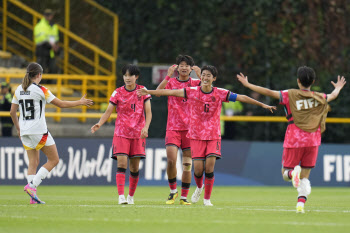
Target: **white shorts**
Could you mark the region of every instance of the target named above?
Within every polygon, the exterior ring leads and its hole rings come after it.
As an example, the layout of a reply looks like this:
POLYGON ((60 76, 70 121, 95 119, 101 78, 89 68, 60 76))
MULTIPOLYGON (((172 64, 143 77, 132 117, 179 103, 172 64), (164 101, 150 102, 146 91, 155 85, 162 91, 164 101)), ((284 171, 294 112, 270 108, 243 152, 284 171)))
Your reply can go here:
POLYGON ((55 144, 55 142, 50 133, 48 131, 48 133, 41 135, 40 134, 36 135, 27 135, 21 136, 21 140, 25 150, 32 150, 34 149, 39 150, 43 147, 46 146, 50 146, 55 144))

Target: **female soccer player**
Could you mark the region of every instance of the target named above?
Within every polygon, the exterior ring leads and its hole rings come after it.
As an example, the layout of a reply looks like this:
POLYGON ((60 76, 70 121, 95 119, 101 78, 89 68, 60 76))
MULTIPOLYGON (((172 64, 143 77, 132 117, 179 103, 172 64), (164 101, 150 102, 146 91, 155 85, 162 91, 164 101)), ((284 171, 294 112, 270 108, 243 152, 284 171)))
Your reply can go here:
POLYGON ((310 91, 311 86, 315 81, 316 75, 313 69, 305 66, 298 68, 297 75, 297 82, 299 89, 290 89, 282 91, 275 91, 249 83, 248 78, 241 73, 237 76, 238 80, 246 87, 261 94, 280 100, 280 104, 284 105, 288 126, 286 131, 283 148, 284 147, 282 158, 282 176, 285 181, 292 181, 293 185, 298 190, 298 200, 296 208, 296 213, 304 213, 304 205, 308 196, 311 192, 311 185, 309 179, 311 168, 315 167, 318 153, 318 148, 321 143, 321 134, 325 129, 325 122, 328 110, 328 102, 336 99, 346 82, 344 77, 338 77, 337 83, 331 82, 335 88, 331 94, 327 94, 310 91))
POLYGON ((28 174, 27 179, 28 183, 24 188, 24 190, 31 198, 30 204, 44 204, 45 202, 41 201, 36 194, 36 189, 46 177, 51 170, 59 163, 59 157, 55 143, 50 133, 47 128, 45 117, 45 106, 47 102, 61 108, 68 108, 83 105, 90 107, 93 103, 93 100, 85 99, 86 94, 79 101, 63 101, 55 97, 46 87, 38 85, 42 79, 43 68, 37 63, 30 63, 27 68, 27 72, 21 84, 16 90, 12 102, 10 113, 13 122, 16 128, 18 134, 27 153, 29 159, 28 174), (40 150, 47 156, 48 161, 39 169, 38 173, 36 173, 40 158, 40 150), (20 104, 20 116, 18 121, 16 113, 19 107, 20 104))
POLYGON ((194 161, 194 171, 197 188, 192 199, 193 204, 197 202, 203 189, 205 190, 204 201, 204 206, 212 206, 210 199, 214 181, 214 168, 216 160, 221 158, 221 144, 220 117, 222 102, 235 101, 237 100, 241 102, 258 105, 272 112, 276 107, 266 105, 251 98, 244 95, 235 94, 225 89, 212 87, 212 83, 217 79, 217 69, 213 66, 204 66, 201 70, 201 86, 195 87, 188 87, 178 90, 153 90, 141 89, 137 91, 140 96, 149 94, 163 96, 173 96, 182 97, 188 100, 191 107, 190 125, 187 137, 191 138, 191 154, 194 161), (205 183, 203 186, 203 174, 205 171, 205 183))
MULTIPOLYGON (((186 99, 177 97, 169 96, 168 99, 168 116, 165 142, 167 155, 167 171, 170 193, 166 204, 174 204, 175 200, 178 196, 176 177, 177 173, 176 164, 178 151, 180 147, 183 153, 183 157, 182 161, 183 165, 182 182, 180 205, 190 205, 191 203, 187 201, 187 196, 189 191, 191 180, 191 173, 192 163, 190 147, 190 139, 186 137, 188 132, 190 116, 190 108, 186 99)), ((174 90, 175 89, 182 89, 186 87, 198 86, 200 84, 200 80, 193 79, 189 76, 192 70, 196 72, 198 77, 200 77, 200 68, 194 65, 194 61, 192 57, 187 55, 179 55, 176 59, 176 64, 169 67, 167 75, 157 88, 157 90, 164 89, 174 90), (175 70, 178 70, 179 76, 175 78, 171 78, 173 75, 175 70)))
POLYGON ((113 153, 112 158, 118 161, 116 177, 116 181, 119 197, 119 204, 134 204, 134 196, 139 178, 139 165, 140 159, 145 159, 145 148, 146 142, 145 138, 148 137, 148 129, 152 119, 151 104, 150 102, 151 96, 149 95, 142 97, 137 96, 136 91, 145 87, 137 84, 136 81, 139 78, 140 72, 137 66, 129 64, 122 67, 122 72, 125 85, 115 90, 112 94, 107 109, 97 124, 91 127, 91 132, 94 133, 106 122, 115 108, 118 115, 115 124, 115 128, 113 140, 113 153), (129 182, 129 194, 126 201, 124 194, 125 178, 125 174, 127 167, 128 159, 129 157, 129 167, 130 171, 129 182))

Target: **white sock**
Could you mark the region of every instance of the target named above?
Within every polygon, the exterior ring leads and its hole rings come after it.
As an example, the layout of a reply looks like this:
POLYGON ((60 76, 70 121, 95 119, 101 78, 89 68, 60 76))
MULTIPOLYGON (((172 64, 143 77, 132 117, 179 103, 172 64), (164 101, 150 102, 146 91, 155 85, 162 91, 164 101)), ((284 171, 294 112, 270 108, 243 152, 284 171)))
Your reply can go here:
POLYGON ((283 174, 283 179, 288 182, 292 181, 290 180, 292 179, 288 177, 290 176, 288 175, 290 170, 285 170, 283 174))
POLYGON ((304 203, 302 202, 297 202, 297 207, 301 206, 304 207, 304 203))
POLYGON ((180 199, 184 199, 183 200, 187 199, 187 197, 181 196, 180 199))
POLYGON ((32 182, 35 176, 36 175, 27 175, 27 183, 28 183, 32 182))
POLYGON ((30 182, 30 187, 35 188, 37 188, 41 183, 43 179, 45 179, 49 172, 46 168, 42 167, 41 167, 35 176, 32 182, 31 184, 30 182), (32 187, 33 186, 35 187, 32 187))
POLYGON ((174 194, 172 193, 177 193, 177 189, 172 189, 171 188, 170 193, 174 194))

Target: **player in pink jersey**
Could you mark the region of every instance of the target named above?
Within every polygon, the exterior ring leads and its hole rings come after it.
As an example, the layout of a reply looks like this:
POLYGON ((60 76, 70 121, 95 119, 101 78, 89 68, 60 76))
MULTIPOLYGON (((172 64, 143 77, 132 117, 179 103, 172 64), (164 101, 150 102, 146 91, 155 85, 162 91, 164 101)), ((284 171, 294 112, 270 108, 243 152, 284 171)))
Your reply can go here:
POLYGON ((233 93, 228 90, 220 88, 212 87, 212 83, 217 79, 217 69, 213 66, 204 66, 201 70, 201 87, 188 87, 178 90, 152 90, 142 89, 138 90, 138 95, 148 95, 173 96, 182 97, 188 100, 191 107, 190 127, 187 135, 191 140, 191 154, 194 161, 194 174, 197 187, 192 197, 192 202, 195 203, 199 200, 201 192, 205 189, 204 202, 204 206, 212 206, 210 198, 214 182, 214 169, 216 160, 221 158, 221 144, 220 117, 222 102, 235 101, 237 100, 241 102, 257 105, 269 110, 272 112, 276 107, 266 105, 251 98, 244 95, 240 95, 233 93), (203 186, 203 174, 205 171, 205 182, 203 186))
POLYGON ((138 96, 135 91, 146 87, 136 84, 136 81, 139 77, 140 73, 139 68, 135 65, 130 65, 123 66, 122 72, 125 85, 115 90, 110 98, 109 104, 106 111, 102 116, 98 123, 91 127, 91 132, 93 133, 99 129, 109 118, 115 107, 118 114, 115 124, 115 128, 113 140, 113 151, 112 158, 117 160, 118 162, 116 177, 116 181, 119 197, 119 204, 134 204, 134 195, 139 178, 139 165, 140 159, 145 159, 145 153, 146 137, 148 137, 148 131, 152 116, 150 99, 151 98, 150 94, 142 97, 138 96), (125 174, 127 167, 128 159, 129 157, 129 167, 130 171, 129 182, 129 194, 126 200, 124 194, 125 178, 125 174))
MULTIPOLYGON (((297 213, 304 213, 304 205, 307 198, 311 191, 311 185, 309 179, 311 168, 315 167, 318 153, 318 148, 321 143, 321 125, 316 125, 316 129, 310 132, 300 129, 294 122, 294 118, 292 114, 292 104, 295 105, 289 99, 295 97, 288 92, 295 91, 292 89, 281 91, 275 91, 249 83, 248 78, 242 74, 237 75, 238 80, 246 87, 261 94, 280 100, 280 104, 284 105, 288 121, 288 125, 285 136, 284 143, 284 149, 282 157, 282 176, 285 181, 292 181, 294 187, 297 188, 298 194, 298 200, 296 208, 297 213)), ((297 77, 297 83, 300 90, 305 91, 305 93, 314 95, 314 92, 310 93, 311 86, 315 81, 316 75, 313 69, 305 66, 298 68, 297 77)), ((337 83, 331 82, 335 88, 331 94, 324 94, 319 93, 320 98, 324 98, 324 103, 326 104, 337 98, 341 89, 342 89, 346 82, 344 77, 338 77, 337 83)), ((302 110, 308 115, 312 114, 312 109, 321 104, 317 101, 316 98, 310 98, 306 100, 300 100, 294 101, 300 105, 306 103, 309 106, 297 107, 302 110)), ((298 114, 295 110, 294 115, 298 114)))
MULTIPOLYGON (((170 191, 166 204, 174 204, 175 200, 178 196, 176 177, 177 173, 176 164, 178 151, 181 147, 183 157, 182 161, 183 165, 182 182, 180 204, 185 205, 190 205, 191 203, 187 201, 187 196, 189 191, 191 180, 191 173, 192 163, 190 147, 190 139, 186 137, 189 126, 190 107, 188 103, 187 99, 172 96, 168 96, 168 115, 166 135, 165 141, 167 156, 167 172, 170 191)), ((186 87, 198 86, 200 83, 200 79, 193 79, 189 76, 192 70, 196 72, 198 77, 200 77, 200 68, 194 65, 194 61, 192 57, 187 55, 179 55, 176 59, 176 63, 169 68, 166 78, 161 82, 157 88, 157 90, 164 89, 174 90, 178 89, 182 89, 186 87), (173 75, 175 70, 178 70, 179 76, 175 78, 171 78, 173 75)))

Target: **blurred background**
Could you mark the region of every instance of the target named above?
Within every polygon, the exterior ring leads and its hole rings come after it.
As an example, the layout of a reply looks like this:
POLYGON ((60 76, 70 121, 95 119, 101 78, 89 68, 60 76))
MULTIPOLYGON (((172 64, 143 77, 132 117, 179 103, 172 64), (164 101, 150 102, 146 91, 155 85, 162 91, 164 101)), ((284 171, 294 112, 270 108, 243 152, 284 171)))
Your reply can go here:
MULTIPOLYGON (((167 68, 175 63, 175 59, 180 53, 192 56, 199 67, 208 64, 217 66, 219 73, 215 86, 229 89, 234 92, 247 95, 271 105, 278 105, 278 101, 261 96, 246 89, 236 79, 236 73, 243 72, 252 83, 278 90, 297 88, 296 73, 299 66, 311 66, 316 72, 317 80, 312 90, 328 93, 332 91, 333 87, 330 82, 335 81, 338 75, 349 76, 350 36, 350 2, 346 0, 331 0, 327 1, 315 0, 258 0, 254 1, 236 0, 195 0, 191 1, 141 0, 120 0, 116 1, 92 0, 53 0, 49 1, 33 0, 20 1, 14 0, 1 0, 0 44, 1 48, 0 69, 0 79, 12 94, 21 81, 25 73, 25 68, 29 62, 38 60, 38 48, 42 43, 35 40, 35 27, 44 18, 51 15, 50 26, 57 25, 58 34, 56 40, 49 42, 55 44, 55 48, 48 59, 53 68, 48 65, 44 84, 58 97, 66 100, 78 99, 84 92, 97 103, 92 109, 81 108, 61 110, 49 105, 47 109, 47 119, 50 131, 55 138, 98 137, 112 139, 114 127, 113 117, 102 130, 91 136, 90 128, 98 119, 104 111, 114 89, 123 85, 121 67, 127 63, 137 64, 141 70, 141 77, 138 82, 150 89, 155 89, 160 81, 165 77, 167 68)), ((228 107, 230 111, 223 111, 223 115, 230 116, 234 121, 222 121, 223 140, 258 142, 278 142, 281 148, 287 123, 268 120, 253 122, 244 120, 254 116, 285 116, 282 106, 273 114, 253 106, 239 103, 228 107), (247 117, 238 121, 234 120, 237 115, 247 117)), ((349 144, 350 89, 347 84, 337 99, 330 104, 332 111, 328 114, 328 118, 344 118, 327 124, 327 129, 322 138, 323 143, 349 144)), ((165 135, 167 112, 167 98, 152 97, 153 118, 149 132, 150 138, 162 139, 165 135)), ((8 114, 2 113, 2 119, 8 114)), ((5 99, 5 92, 1 97, 5 99)))

